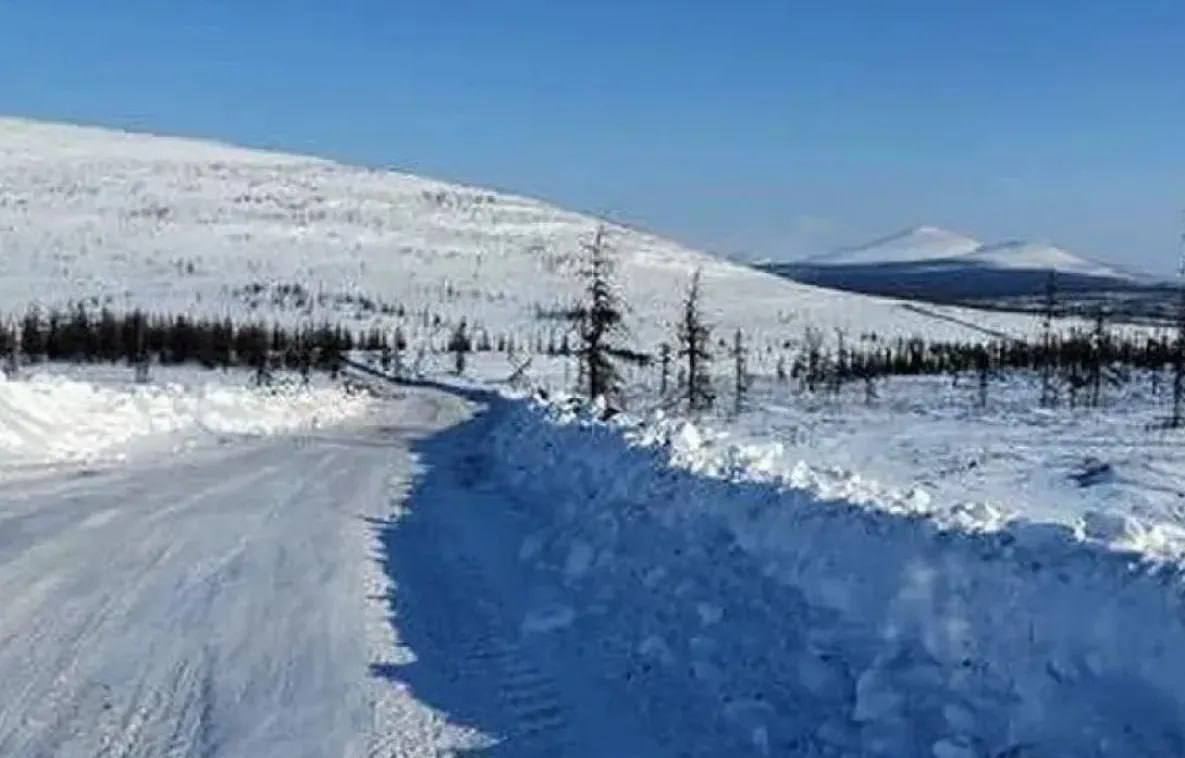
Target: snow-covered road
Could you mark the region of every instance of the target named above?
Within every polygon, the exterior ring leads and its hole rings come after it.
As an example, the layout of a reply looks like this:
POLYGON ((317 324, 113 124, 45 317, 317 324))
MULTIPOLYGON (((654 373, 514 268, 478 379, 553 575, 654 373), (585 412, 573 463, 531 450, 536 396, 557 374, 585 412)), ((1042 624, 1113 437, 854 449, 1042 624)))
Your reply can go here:
POLYGON ((182 457, 124 468, 7 484, 0 501, 0 756, 190 755, 261 756, 363 756, 385 740, 381 728, 399 729, 409 744, 424 743, 439 728, 438 719, 369 673, 384 639, 384 614, 373 594, 382 583, 372 522, 390 513, 393 495, 413 472, 408 442, 458 420, 459 402, 422 393, 412 402, 392 402, 363 422, 313 435, 234 441, 182 457))
POLYGON ((511 510, 479 487, 464 452, 431 439, 472 413, 463 400, 427 391, 414 391, 345 426, 297 436, 232 440, 168 460, 10 482, 0 494, 0 756, 422 756, 488 748, 491 754, 662 755, 629 725, 630 715, 615 712, 612 688, 580 665, 580 656, 548 648, 542 628, 564 622, 564 608, 521 584, 511 510))

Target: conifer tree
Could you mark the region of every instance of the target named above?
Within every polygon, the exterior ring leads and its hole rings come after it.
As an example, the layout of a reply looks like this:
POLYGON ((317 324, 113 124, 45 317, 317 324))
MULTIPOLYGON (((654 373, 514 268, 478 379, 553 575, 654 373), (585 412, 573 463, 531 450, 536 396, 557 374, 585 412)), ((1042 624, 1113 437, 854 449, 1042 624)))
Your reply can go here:
POLYGON ((607 403, 620 400, 621 378, 619 365, 623 363, 641 365, 647 363, 647 356, 631 349, 624 344, 628 336, 624 323, 624 305, 615 287, 613 261, 608 243, 606 229, 602 226, 596 230, 591 241, 584 247, 585 261, 581 274, 584 281, 583 302, 565 313, 565 318, 576 325, 580 344, 575 352, 580 362, 583 383, 589 400, 603 398, 607 403))
POLYGON ((734 367, 734 415, 740 415, 743 410, 749 386, 749 380, 747 364, 748 352, 744 342, 742 331, 738 328, 734 335, 733 351, 734 367))
POLYGON ((1053 407, 1056 403, 1056 397, 1053 384, 1053 368, 1054 364, 1053 345, 1053 322, 1055 314, 1057 293, 1056 284, 1056 271, 1052 269, 1048 273, 1042 322, 1042 356, 1041 360, 1042 378, 1041 406, 1047 408, 1053 407))
POLYGON ((684 386, 689 409, 694 412, 707 410, 714 404, 715 396, 711 385, 710 366, 712 358, 709 349, 711 334, 710 326, 704 321, 702 310, 701 272, 697 270, 692 276, 684 302, 678 329, 679 356, 685 361, 684 372, 684 386))
POLYGON ((463 318, 454 329, 447 344, 448 350, 454 355, 454 374, 461 375, 465 372, 467 355, 472 349, 472 341, 468 333, 467 321, 463 318))

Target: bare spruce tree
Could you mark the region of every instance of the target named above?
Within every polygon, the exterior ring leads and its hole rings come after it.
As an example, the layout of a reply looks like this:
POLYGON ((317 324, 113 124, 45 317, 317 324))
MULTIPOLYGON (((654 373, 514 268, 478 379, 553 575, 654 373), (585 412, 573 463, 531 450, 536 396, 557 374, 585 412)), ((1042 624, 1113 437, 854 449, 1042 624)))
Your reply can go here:
POLYGON ((808 325, 805 329, 804 334, 802 359, 805 365, 803 377, 807 389, 814 393, 825 376, 823 346, 824 341, 823 334, 819 329, 808 325))
POLYGON ((614 265, 605 227, 601 226, 595 232, 592 240, 584 246, 585 264, 581 273, 585 284, 583 301, 564 316, 576 325, 580 343, 575 351, 581 370, 581 379, 590 400, 604 399, 606 403, 620 402, 621 389, 620 363, 643 365, 648 360, 646 355, 635 351, 625 345, 628 334, 624 324, 624 304, 616 288, 614 280, 614 265))
POLYGON ((11 380, 19 378, 21 345, 20 340, 20 332, 15 323, 8 332, 5 349, 4 373, 7 378, 11 380))
POLYGON ((1042 375, 1041 379, 1042 385, 1040 405, 1045 408, 1052 408, 1056 403, 1056 395, 1053 382, 1054 356, 1053 331, 1053 323, 1056 309, 1057 295, 1056 272, 1052 268, 1048 274, 1042 318, 1042 359, 1041 363, 1042 375))
POLYGON ((684 303, 682 317, 678 325, 679 356, 685 361, 685 391, 689 409, 693 412, 707 410, 714 404, 715 396, 711 385, 710 368, 712 357, 709 351, 711 332, 710 326, 703 320, 702 307, 701 273, 697 270, 692 277, 684 303))
POLYGON ((454 355, 454 374, 459 375, 465 373, 467 354, 472 351, 472 340, 468 332, 468 326, 466 320, 462 319, 454 329, 449 338, 447 345, 449 351, 454 355))
POLYGON ((134 351, 135 358, 134 365, 134 374, 135 382, 139 384, 147 384, 150 380, 150 359, 146 344, 146 319, 142 312, 138 310, 133 313, 135 346, 134 351))
POLYGON ((980 408, 986 408, 988 404, 989 385, 991 374, 991 358, 988 348, 982 345, 978 345, 975 350, 975 363, 979 381, 978 386, 978 403, 980 408))
POLYGON ((748 353, 744 340, 742 331, 738 328, 734 335, 733 351, 734 367, 734 415, 740 415, 743 411, 749 386, 749 378, 747 365, 748 353))
POLYGON ((672 353, 670 344, 665 342, 660 345, 659 353, 660 369, 660 396, 665 398, 669 389, 670 374, 672 353))
POLYGON ((1107 312, 1105 307, 1100 306, 1096 313, 1095 326, 1091 341, 1090 352, 1090 372, 1091 394, 1090 403, 1091 407, 1097 408, 1101 406, 1104 371, 1110 351, 1110 336, 1107 329, 1107 312))

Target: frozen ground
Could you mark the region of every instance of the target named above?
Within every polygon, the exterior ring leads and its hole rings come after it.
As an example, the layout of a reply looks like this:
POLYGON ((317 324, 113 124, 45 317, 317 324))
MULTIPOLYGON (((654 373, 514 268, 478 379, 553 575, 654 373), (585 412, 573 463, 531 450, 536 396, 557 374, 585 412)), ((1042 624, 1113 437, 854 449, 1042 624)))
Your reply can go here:
POLYGON ((1082 538, 1162 560, 1185 560, 1185 440, 1181 433, 1158 428, 1169 414, 1171 387, 1164 376, 1157 385, 1149 375, 1139 375, 1122 388, 1107 388, 1103 408, 1039 408, 1039 377, 1022 374, 992 382, 987 408, 979 409, 977 379, 964 375, 956 386, 949 377, 901 378, 879 385, 880 398, 866 406, 862 383, 849 384, 839 398, 810 397, 769 379, 757 382, 749 411, 736 418, 720 418, 709 426, 730 436, 724 442, 776 457, 782 471, 789 474, 800 461, 813 469, 807 477, 823 497, 893 505, 902 511, 934 516, 972 528, 994 528, 1013 517, 1066 525, 1082 538))

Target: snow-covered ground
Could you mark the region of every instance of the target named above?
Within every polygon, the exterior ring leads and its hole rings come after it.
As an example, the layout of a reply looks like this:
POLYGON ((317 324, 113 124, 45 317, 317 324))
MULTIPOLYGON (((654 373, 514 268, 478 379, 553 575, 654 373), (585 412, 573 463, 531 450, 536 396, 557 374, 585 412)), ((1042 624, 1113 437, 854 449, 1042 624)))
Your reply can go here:
POLYGON ((862 383, 849 384, 838 398, 808 396, 775 381, 760 380, 752 392, 748 414, 718 420, 710 426, 727 437, 722 442, 776 458, 781 471, 811 483, 822 498, 874 503, 901 512, 921 514, 972 529, 992 529, 1013 517, 1064 525, 1082 538, 1156 559, 1185 561, 1185 435, 1160 428, 1169 414, 1171 389, 1167 377, 1138 376, 1121 388, 1107 387, 1102 408, 1039 408, 1040 378, 1019 374, 992 381, 986 408, 979 408, 977 379, 964 375, 956 386, 949 377, 898 378, 878 386, 879 398, 867 405, 862 383), (810 475, 803 475, 800 463, 810 467, 810 475))
POLYGON ((268 435, 328 425, 365 412, 367 399, 322 381, 306 388, 298 380, 278 382, 275 386, 262 389, 250 386, 252 375, 246 372, 219 373, 199 370, 157 369, 153 383, 135 385, 131 369, 110 367, 78 367, 65 371, 55 366, 30 370, 24 379, 10 380, 0 375, 0 477, 54 464, 92 462, 106 458, 120 459, 135 448, 161 444, 177 450, 230 435, 268 435))
MULTIPOLYGON (((97 302, 121 311, 139 306, 155 311, 264 318, 295 322, 343 319, 359 328, 401 325, 410 340, 441 342, 449 325, 465 317, 473 329, 508 335, 523 345, 560 327, 538 320, 539 311, 567 305, 577 289, 581 245, 589 241, 598 221, 536 200, 399 173, 347 166, 312 158, 241 149, 211 143, 0 118, 0 315, 20 316, 31 303, 97 302)), ((716 258, 641 231, 614 225, 609 238, 617 253, 621 283, 632 310, 629 321, 640 346, 650 351, 672 336, 671 327, 692 271, 702 269, 708 308, 721 331, 743 328, 754 340, 773 344, 799 339, 808 325, 831 337, 834 329, 959 340, 977 335, 958 321, 1010 333, 1030 333, 1032 321, 1005 314, 979 314, 956 321, 930 318, 889 299, 864 297, 801 285, 716 258)))
POLYGON ((296 434, 231 438, 178 455, 163 449, 120 465, 6 481, 0 494, 0 754, 16 758, 122 756, 427 756, 481 742, 473 730, 450 726, 442 715, 370 672, 373 666, 409 659, 390 621, 376 531, 402 499, 416 471, 409 445, 464 417, 464 405, 453 399, 423 395, 412 402, 395 398, 368 406, 368 413, 296 434))
MULTIPOLYGON (((866 408, 858 385, 838 400, 803 395, 772 379, 774 360, 793 349, 807 328, 952 340, 1034 332, 1036 319, 910 304, 801 286, 621 226, 612 229, 634 339, 647 350, 668 339, 688 275, 700 267, 716 337, 744 327, 758 376, 745 413, 727 414, 730 367, 721 348, 715 370, 722 411, 692 420, 655 397, 656 367, 627 370, 629 411, 611 423, 513 397, 535 386, 558 398, 577 381, 572 361, 531 353, 559 327, 538 312, 568 302, 577 289, 578 250, 598 222, 530 199, 307 158, 101 130, 0 119, 0 306, 6 315, 76 301, 166 312, 403 328, 415 345, 440 344, 455 321, 516 339, 515 354, 473 354, 465 377, 446 378, 450 356, 426 352, 418 367, 448 386, 359 397, 327 382, 270 392, 251 387, 249 374, 155 369, 153 384, 136 386, 127 367, 27 368, 0 390, 0 755, 603 755, 1174 756, 1185 753, 1185 627, 1181 620, 1185 474, 1178 436, 1144 429, 1165 412, 1145 377, 1110 395, 1101 411, 1037 411, 1032 377, 994 384, 986 410, 975 408, 975 388, 941 379, 892 380, 866 408)), ((963 242, 933 233, 935 249, 963 242)))
MULTIPOLYGON (((557 406, 532 408, 510 407, 494 435, 495 467, 535 521, 520 549, 520 560, 566 584, 564 604, 572 638, 594 639, 617 656, 621 675, 635 680, 635 702, 673 745, 685 738, 705 755, 1034 756, 1172 756, 1185 752, 1185 638, 1181 565, 1118 549, 1107 519, 1087 520, 1103 528, 1087 535, 1054 522, 1013 519, 982 504, 964 503, 943 512, 923 490, 895 492, 847 473, 799 464, 785 471, 786 457, 774 447, 727 443, 684 421, 643 423, 624 415, 605 425, 557 406)), ((941 430, 921 419, 919 447, 941 446, 941 430)), ((907 445, 889 445, 885 456, 900 464, 907 445)), ((927 472, 943 460, 913 466, 927 472)))

